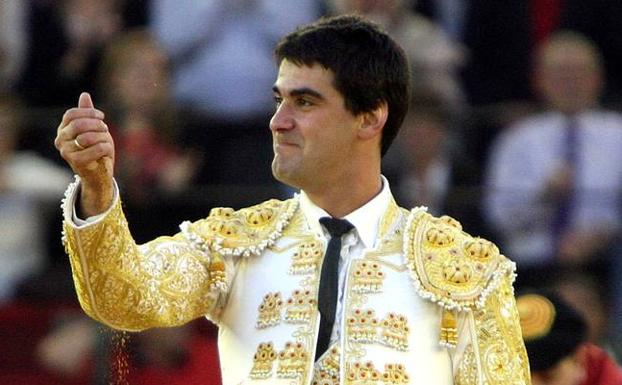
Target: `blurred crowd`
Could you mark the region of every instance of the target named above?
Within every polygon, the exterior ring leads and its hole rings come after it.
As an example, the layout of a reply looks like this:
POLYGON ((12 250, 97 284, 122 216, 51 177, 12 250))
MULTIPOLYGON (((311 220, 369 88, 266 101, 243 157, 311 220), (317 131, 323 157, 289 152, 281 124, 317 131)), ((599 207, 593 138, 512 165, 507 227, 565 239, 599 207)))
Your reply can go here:
POLYGON ((112 131, 117 151, 116 174, 132 231, 139 242, 176 231, 180 222, 204 217, 214 205, 241 207, 272 197, 286 198, 294 192, 273 180, 270 170, 272 151, 268 122, 273 108, 272 85, 277 72, 271 50, 282 35, 323 15, 359 12, 382 26, 404 47, 412 66, 413 96, 409 114, 383 166, 396 199, 403 207, 425 206, 434 214, 448 214, 461 221, 466 232, 493 240, 518 266, 517 292, 546 288, 574 308, 585 323, 585 343, 598 347, 613 360, 622 356, 622 209, 622 2, 615 0, 251 0, 1 0, 0 5, 0 350, 0 383, 27 384, 220 384, 214 328, 201 320, 183 327, 132 335, 113 332, 91 322, 80 311, 73 291, 70 268, 61 245, 60 199, 73 174, 56 153, 52 143, 63 110, 76 105, 80 91, 90 91, 112 131))

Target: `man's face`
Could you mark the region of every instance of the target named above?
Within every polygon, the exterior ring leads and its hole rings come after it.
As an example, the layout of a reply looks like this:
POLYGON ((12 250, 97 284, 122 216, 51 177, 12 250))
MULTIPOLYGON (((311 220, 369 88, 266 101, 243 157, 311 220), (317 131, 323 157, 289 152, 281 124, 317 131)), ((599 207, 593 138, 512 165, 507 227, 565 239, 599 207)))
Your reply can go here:
POLYGON ((274 156, 272 170, 275 177, 282 182, 306 190, 317 190, 331 183, 337 183, 340 177, 347 173, 350 166, 349 157, 354 149, 357 135, 357 129, 361 123, 361 117, 355 116, 346 109, 344 99, 334 86, 334 73, 318 64, 312 66, 298 65, 283 59, 279 68, 278 78, 273 88, 276 102, 276 110, 270 122, 270 127, 273 137, 274 156))
POLYGON ((601 90, 601 75, 596 59, 589 50, 579 45, 573 44, 562 44, 550 47, 542 54, 538 74, 538 87, 544 99, 554 108, 564 113, 570 114, 577 113, 596 104, 601 90))

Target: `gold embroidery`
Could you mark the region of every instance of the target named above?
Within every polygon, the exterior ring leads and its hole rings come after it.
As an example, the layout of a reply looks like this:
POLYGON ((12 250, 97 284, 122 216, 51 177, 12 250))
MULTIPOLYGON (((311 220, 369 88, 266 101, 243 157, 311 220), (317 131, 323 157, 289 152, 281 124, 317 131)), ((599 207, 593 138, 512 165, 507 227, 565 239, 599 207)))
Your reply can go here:
POLYGON ((329 375, 328 373, 322 372, 321 373, 317 373, 312 382, 313 385, 338 385, 340 384, 339 377, 338 375, 329 375))
POLYGON ((381 374, 378 370, 376 370, 372 362, 368 361, 363 365, 357 362, 348 366, 347 378, 350 383, 354 385, 375 385, 379 380, 380 382, 381 374))
POLYGON ((459 221, 449 216, 445 215, 444 215, 434 220, 436 221, 433 222, 438 223, 443 223, 448 225, 459 231, 462 231, 462 226, 459 221))
POLYGON ((453 311, 444 309, 442 314, 441 325, 440 343, 442 346, 455 347, 458 341, 457 318, 453 311))
POLYGON ((409 384, 409 377, 406 373, 403 365, 399 364, 386 364, 384 372, 382 378, 385 384, 409 384))
POLYGON ((460 363, 457 371, 454 376, 455 380, 455 385, 473 385, 477 384, 477 378, 478 368, 474 353, 472 344, 469 343, 464 352, 460 363))
MULTIPOLYGON (((180 325, 205 314, 217 322, 219 309, 217 305, 221 291, 211 283, 226 281, 226 271, 217 256, 212 256, 197 248, 181 232, 172 237, 161 237, 141 246, 136 245, 129 231, 127 222, 121 208, 121 203, 118 199, 106 216, 99 221, 87 227, 78 229, 66 221, 64 225, 66 250, 70 257, 77 292, 83 309, 93 318, 113 328, 135 331, 148 328, 180 325)), ((66 215, 70 215, 69 209, 65 205, 66 215)))
POLYGON ((432 247, 447 247, 454 242, 455 238, 453 232, 441 227, 433 227, 427 231, 426 236, 426 244, 432 247))
POLYGON ((287 342, 283 351, 280 352, 278 356, 279 360, 277 370, 277 377, 282 378, 300 378, 304 376, 306 369, 309 354, 304 348, 302 343, 297 343, 287 342))
POLYGON ((250 373, 250 377, 254 379, 264 379, 269 378, 272 374, 273 364, 277 356, 272 343, 270 341, 266 343, 260 343, 255 354, 253 358, 253 365, 252 369, 250 373))
POLYGON ((339 370, 340 366, 339 362, 340 358, 340 351, 338 344, 334 344, 320 359, 315 366, 314 375, 312 384, 319 385, 339 385, 339 370))
POLYGON ((467 243, 465 247, 466 254, 472 259, 485 262, 498 255, 499 251, 496 245, 489 241, 484 239, 476 238, 472 241, 467 243))
POLYGON ((265 295, 258 309, 259 312, 258 317, 256 324, 256 328, 265 328, 270 326, 274 326, 280 323, 281 319, 281 312, 283 303, 280 292, 273 293, 269 293, 265 295))
POLYGON ((281 236, 281 232, 286 227, 298 207, 298 199, 294 198, 286 201, 281 201, 273 199, 254 206, 235 211, 230 208, 217 208, 210 210, 210 217, 191 223, 185 223, 188 233, 195 234, 210 251, 218 252, 224 255, 259 255, 265 248, 274 244, 275 240, 281 236))
POLYGON ((316 301, 311 290, 295 290, 287 301, 286 307, 285 322, 293 324, 307 323, 315 313, 316 309, 316 301))
POLYGON ((375 313, 373 309, 365 310, 356 309, 351 316, 347 318, 348 328, 348 338, 354 341, 362 343, 372 343, 376 341, 378 321, 375 317, 375 313))
POLYGON ((409 329, 407 320, 405 316, 392 313, 390 313, 380 322, 381 330, 380 338, 382 343, 386 345, 402 351, 408 350, 408 345, 409 329))
POLYGON ((494 244, 482 239, 474 238, 460 230, 460 225, 450 217, 435 218, 421 209, 413 209, 410 214, 405 235, 405 254, 412 279, 420 295, 440 304, 446 308, 469 311, 483 307, 487 297, 500 283, 502 276, 513 271, 514 264, 501 255, 494 244))
POLYGON ((449 259, 443 264, 442 269, 443 279, 449 283, 459 285, 463 284, 468 283, 473 275, 472 267, 468 262, 462 259, 456 258, 449 259))
POLYGON ((528 361, 520 329, 518 312, 516 308, 511 283, 511 276, 507 275, 498 289, 489 296, 484 309, 474 312, 475 326, 477 333, 478 349, 484 373, 488 383, 493 384, 499 383, 517 385, 530 384, 530 378, 528 361))
POLYGON ((214 287, 223 288, 226 286, 226 278, 225 265, 220 253, 212 252, 212 262, 208 268, 209 274, 209 283, 210 287, 214 287))
POLYGON ((363 260, 358 260, 354 267, 352 290, 359 293, 379 293, 382 291, 382 287, 385 276, 384 272, 380 269, 380 265, 376 262, 370 262, 363 260))
POLYGON ((289 272, 292 274, 308 274, 318 270, 319 263, 324 253, 323 246, 319 241, 311 241, 309 242, 303 242, 299 247, 292 257, 292 263, 289 272))

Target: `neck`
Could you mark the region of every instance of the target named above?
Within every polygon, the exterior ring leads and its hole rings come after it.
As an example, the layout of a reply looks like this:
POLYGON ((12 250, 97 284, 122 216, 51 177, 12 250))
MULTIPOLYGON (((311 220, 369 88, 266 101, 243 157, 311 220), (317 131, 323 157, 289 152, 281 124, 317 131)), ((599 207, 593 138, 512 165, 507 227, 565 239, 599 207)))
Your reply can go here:
POLYGON ((316 188, 303 189, 313 203, 324 210, 333 217, 338 218, 342 218, 364 205, 380 193, 382 186, 382 182, 380 176, 380 164, 376 168, 367 170, 363 173, 344 175, 331 183, 326 183, 316 188))

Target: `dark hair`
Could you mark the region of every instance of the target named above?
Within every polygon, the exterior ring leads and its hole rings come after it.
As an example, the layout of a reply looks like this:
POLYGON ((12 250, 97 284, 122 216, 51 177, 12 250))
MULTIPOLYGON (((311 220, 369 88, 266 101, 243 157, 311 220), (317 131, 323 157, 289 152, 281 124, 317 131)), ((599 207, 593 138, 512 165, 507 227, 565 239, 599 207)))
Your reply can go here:
POLYGON ((410 93, 410 80, 409 67, 403 49, 376 25, 358 16, 346 15, 320 19, 312 24, 303 26, 283 38, 274 50, 278 65, 285 59, 299 65, 311 66, 317 63, 332 71, 335 77, 335 88, 344 96, 346 108, 355 115, 375 109, 383 102, 387 103, 389 111, 387 121, 383 129, 381 144, 381 155, 385 154, 397 134, 408 108, 410 93))

